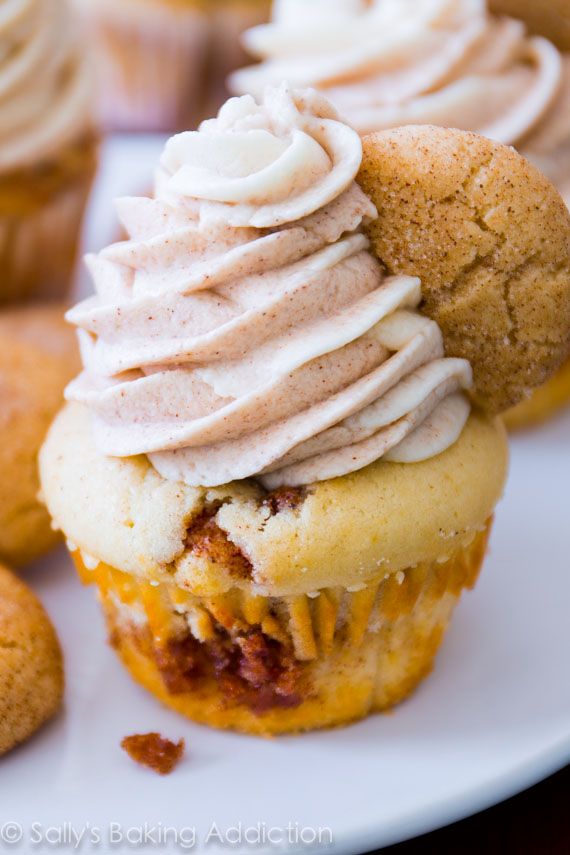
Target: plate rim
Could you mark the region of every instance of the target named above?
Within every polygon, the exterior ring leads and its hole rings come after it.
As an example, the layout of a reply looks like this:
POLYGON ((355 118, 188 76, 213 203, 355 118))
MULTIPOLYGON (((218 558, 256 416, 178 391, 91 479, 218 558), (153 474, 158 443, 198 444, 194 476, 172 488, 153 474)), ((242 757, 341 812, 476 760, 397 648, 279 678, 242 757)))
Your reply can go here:
POLYGON ((342 832, 335 842, 333 851, 339 855, 365 855, 376 850, 412 840, 478 814, 498 805, 544 781, 570 764, 570 733, 547 749, 539 752, 529 759, 491 780, 466 789, 450 798, 425 808, 420 812, 413 810, 404 816, 391 821, 381 829, 376 822, 357 832, 342 832))

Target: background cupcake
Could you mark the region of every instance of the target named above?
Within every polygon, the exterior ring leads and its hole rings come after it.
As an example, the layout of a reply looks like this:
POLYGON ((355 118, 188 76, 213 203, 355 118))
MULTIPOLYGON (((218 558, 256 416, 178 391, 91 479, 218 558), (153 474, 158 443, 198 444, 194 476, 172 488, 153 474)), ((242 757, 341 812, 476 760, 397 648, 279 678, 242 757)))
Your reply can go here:
POLYGON ((362 134, 410 124, 431 124, 470 130, 515 147, 531 160, 568 196, 570 192, 570 56, 562 55, 550 41, 529 35, 523 22, 490 14, 485 1, 444 0, 436 5, 428 0, 383 0, 302 4, 297 0, 276 0, 272 22, 246 32, 243 43, 252 54, 262 60, 260 65, 233 74, 230 87, 238 94, 246 92, 259 96, 265 85, 287 80, 293 85, 313 86, 325 92, 347 121, 362 134))
POLYGON ((122 199, 118 208, 130 238, 89 259, 97 293, 67 316, 79 327, 85 370, 66 392, 70 403, 56 420, 41 455, 42 484, 49 510, 67 537, 82 578, 98 585, 113 643, 134 676, 164 701, 197 721, 261 734, 334 726, 404 699, 429 671, 460 592, 473 584, 482 562, 493 510, 504 486, 507 452, 502 424, 492 414, 517 401, 527 382, 540 383, 568 353, 568 259, 570 216, 553 187, 516 152, 473 135, 429 128, 369 138, 363 165, 361 140, 319 93, 269 89, 259 105, 250 96, 230 100, 199 132, 177 135, 165 146, 153 199, 122 199), (531 258, 546 287, 539 295, 522 274, 531 258), (484 270, 469 262, 485 250, 490 262, 484 270), (519 327, 509 340, 504 328, 515 316, 519 327), (550 346, 538 345, 546 329, 550 346))
POLYGON ((94 39, 98 63, 101 120, 107 128, 124 130, 169 131, 195 126, 200 119, 216 110, 225 97, 225 77, 243 62, 245 57, 239 38, 245 29, 266 19, 269 13, 269 0, 119 0, 74 0, 94 39))
MULTIPOLYGON (((288 79, 293 85, 314 86, 325 92, 347 121, 363 134, 405 125, 425 123, 474 131, 517 148, 554 182, 568 205, 570 201, 570 56, 542 37, 530 34, 522 21, 490 14, 485 1, 445 0, 436 4, 422 0, 366 0, 303 3, 298 0, 275 0, 272 23, 255 28, 244 35, 244 44, 262 63, 235 73, 229 81, 233 92, 259 95, 266 85, 288 79)), ((520 427, 544 419, 570 400, 570 372, 565 369, 536 400, 521 405, 509 423, 520 427)), ((558 28, 553 23, 560 18, 559 37, 564 48, 569 14, 562 11, 563 4, 525 4, 514 1, 496 4, 500 11, 525 12, 533 23, 547 10, 547 33, 558 28)))
POLYGON ((91 75, 85 55, 85 49, 65 0, 23 0, 3 3, 0 24, 0 37, 3 49, 0 59, 0 301, 4 302, 31 297, 52 298, 63 295, 68 289, 75 261, 83 213, 96 167, 96 137, 91 115, 93 91, 91 75))

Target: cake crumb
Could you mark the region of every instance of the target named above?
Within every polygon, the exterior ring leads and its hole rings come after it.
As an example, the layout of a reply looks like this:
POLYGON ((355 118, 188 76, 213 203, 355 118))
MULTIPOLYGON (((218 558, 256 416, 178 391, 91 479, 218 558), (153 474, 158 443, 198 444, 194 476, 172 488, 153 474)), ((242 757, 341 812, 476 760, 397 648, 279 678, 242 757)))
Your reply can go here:
POLYGON ((172 772, 184 754, 185 746, 184 738, 175 743, 155 732, 144 734, 136 734, 125 737, 121 742, 121 746, 134 761, 151 769, 161 775, 167 775, 172 772))

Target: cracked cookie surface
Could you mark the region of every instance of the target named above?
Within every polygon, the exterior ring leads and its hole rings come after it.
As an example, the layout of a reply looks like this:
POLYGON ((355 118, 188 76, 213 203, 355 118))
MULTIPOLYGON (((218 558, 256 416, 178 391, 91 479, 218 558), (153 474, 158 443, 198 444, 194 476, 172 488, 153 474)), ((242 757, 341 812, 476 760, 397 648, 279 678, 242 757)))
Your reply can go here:
POLYGON ((364 139, 364 159, 358 181, 377 206, 379 217, 368 227, 374 250, 390 272, 421 276, 424 301, 422 311, 437 321, 444 335, 447 355, 469 358, 474 370, 476 399, 489 412, 500 412, 526 398, 532 389, 543 384, 570 354, 570 215, 554 186, 513 149, 468 132, 424 126, 412 126, 370 135, 364 139))
POLYGON ((27 739, 45 722, 55 714, 61 704, 64 682, 62 656, 56 634, 42 606, 30 589, 9 570, 0 564, 0 755, 27 739))

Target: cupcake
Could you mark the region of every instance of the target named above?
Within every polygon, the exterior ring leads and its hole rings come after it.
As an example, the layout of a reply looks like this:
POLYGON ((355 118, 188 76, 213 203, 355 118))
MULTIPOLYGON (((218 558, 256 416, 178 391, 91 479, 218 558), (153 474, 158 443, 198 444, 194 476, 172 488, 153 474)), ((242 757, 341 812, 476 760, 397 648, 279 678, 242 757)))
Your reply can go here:
POLYGON ((88 258, 97 294, 67 314, 79 329, 85 370, 67 389, 68 404, 53 424, 41 454, 41 481, 49 511, 67 538, 82 581, 97 584, 112 643, 134 677, 165 703, 200 723, 265 735, 343 724, 400 702, 430 670, 460 592, 474 584, 483 559, 493 511, 503 489, 507 464, 505 434, 497 412, 521 398, 521 379, 538 383, 568 354, 567 323, 558 304, 569 299, 570 216, 553 187, 514 151, 470 134, 419 127, 412 138, 384 135, 368 140, 364 162, 361 139, 317 92, 282 88, 267 91, 260 104, 250 96, 228 100, 216 119, 169 140, 161 159, 153 198, 122 198, 117 208, 130 239, 88 258), (437 259, 423 282, 409 271, 388 271, 423 258, 434 240, 449 240, 445 284, 439 285, 437 259), (544 280, 543 292, 526 291, 524 258, 533 259, 544 280), (520 313, 520 325, 503 351, 503 315, 520 313), (393 185, 405 174, 415 177, 405 205, 393 185), (481 311, 470 337, 460 335, 479 303, 481 311), (488 260, 483 277, 474 263, 486 247, 488 260), (545 337, 537 364, 533 338, 545 337), (481 184, 468 187, 469 177, 478 171, 481 184))
MULTIPOLYGON (((523 21, 491 14, 484 0, 443 0, 435 4, 429 0, 357 0, 332 4, 316 0, 308 5, 296 0, 275 0, 272 22, 246 32, 243 41, 249 52, 263 62, 235 73, 230 80, 230 89, 237 94, 248 93, 259 96, 266 85, 286 80, 295 85, 313 86, 326 93, 346 120, 363 134, 403 125, 427 123, 473 131, 509 145, 514 145, 553 181, 570 205, 570 57, 544 38, 529 34, 523 21)), ((570 367, 566 367, 538 397, 521 406, 510 422, 524 425, 543 419, 570 400, 570 367)), ((548 4, 507 0, 495 4, 498 11, 526 15, 534 25, 548 4)), ((568 30, 570 15, 561 12, 562 3, 553 3, 547 32, 568 30)), ((570 47, 563 38, 560 47, 570 47)))
POLYGON ((23 0, 4 4, 0 26, 3 48, 0 66, 0 302, 34 298, 49 299, 60 298, 68 291, 75 262, 82 218, 96 166, 97 141, 90 112, 92 97, 91 78, 82 43, 78 39, 74 21, 64 0, 23 0))
POLYGON ((64 306, 56 304, 45 306, 35 306, 6 309, 0 313, 0 396, 2 403, 0 418, 0 466, 2 473, 0 484, 0 561, 17 566, 25 565, 47 553, 59 543, 61 537, 52 526, 44 505, 37 499, 40 487, 37 466, 37 456, 51 422, 62 405, 64 388, 80 368, 76 339, 63 318, 64 306))
POLYGON ((269 12, 269 0, 117 0, 74 0, 95 42, 100 88, 100 111, 102 123, 109 129, 144 131, 168 131, 195 126, 199 120, 218 108, 225 99, 225 80, 228 74, 246 60, 239 37, 244 30, 267 19, 269 12))

